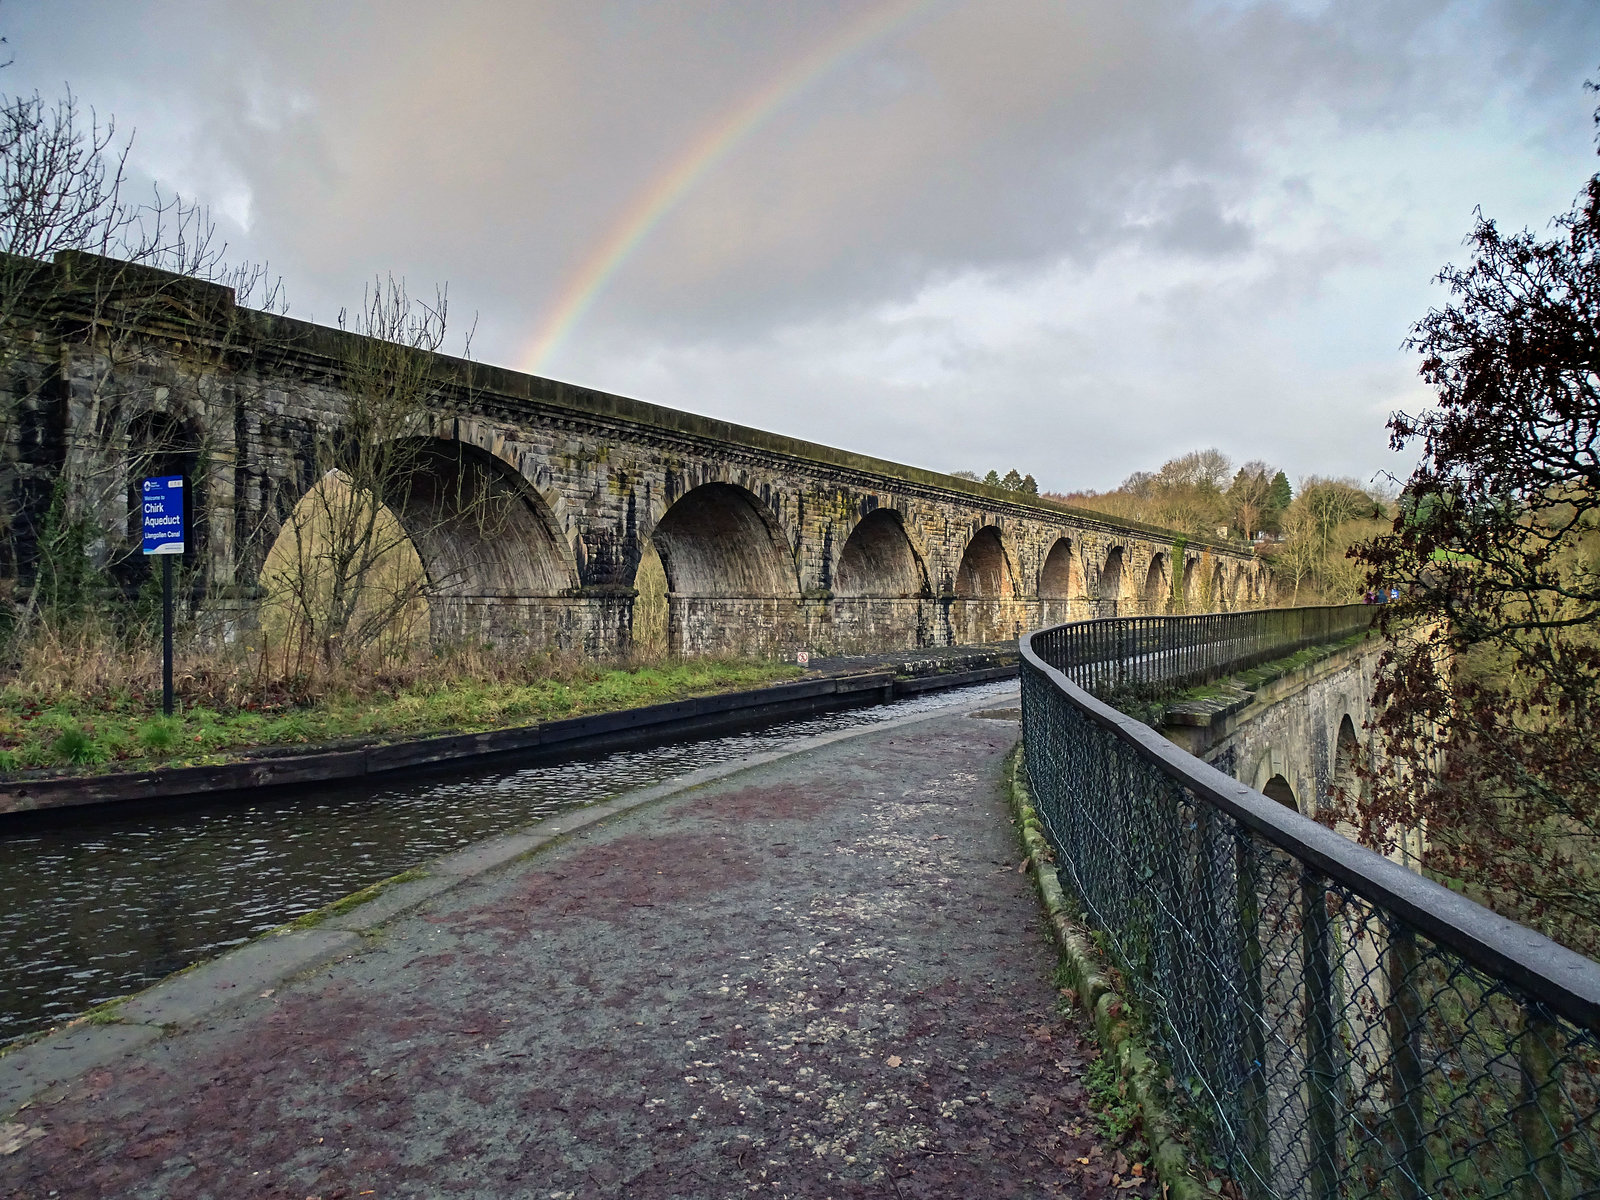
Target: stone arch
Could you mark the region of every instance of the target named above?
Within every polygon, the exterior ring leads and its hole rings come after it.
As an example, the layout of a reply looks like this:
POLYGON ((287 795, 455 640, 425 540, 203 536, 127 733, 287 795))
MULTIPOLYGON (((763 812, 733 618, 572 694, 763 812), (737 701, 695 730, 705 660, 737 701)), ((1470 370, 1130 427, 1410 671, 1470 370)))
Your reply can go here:
POLYGON ((1196 570, 1199 560, 1197 556, 1185 556, 1181 585, 1181 595, 1184 612, 1192 611, 1196 606, 1196 596, 1195 589, 1197 585, 1196 570))
POLYGON ((1151 558, 1140 593, 1141 604, 1145 613, 1157 613, 1164 612, 1166 608, 1166 596, 1168 591, 1166 567, 1167 557, 1164 553, 1156 553, 1151 558))
POLYGON ((1227 594, 1227 587, 1228 575, 1223 562, 1218 561, 1213 568, 1211 590, 1212 602, 1211 607, 1213 611, 1225 611, 1229 608, 1227 594))
POLYGON ((839 556, 832 578, 834 595, 838 597, 868 597, 913 598, 929 594, 927 572, 905 526, 902 514, 891 508, 877 508, 859 520, 851 531, 839 556))
POLYGON ((1348 811, 1349 807, 1361 800, 1364 793, 1364 781, 1360 778, 1361 757, 1361 744, 1352 718, 1347 712, 1342 718, 1334 740, 1332 759, 1333 766, 1330 784, 1330 799, 1336 811, 1348 811))
MULTIPOLYGON (((427 629, 435 642, 467 637, 548 645, 566 645, 554 602, 578 586, 573 554, 546 503, 513 466, 465 441, 427 435, 398 439, 390 445, 392 473, 380 497, 335 470, 313 479, 306 463, 299 493, 290 504, 289 490, 281 487, 275 496, 282 508, 273 542, 265 547, 258 571, 266 588, 320 588, 329 569, 326 545, 342 543, 371 564, 348 575, 346 584, 374 599, 369 615, 387 622, 376 644, 411 645, 427 629)), ((287 630, 305 616, 289 612, 287 630)))
POLYGON ((1038 586, 1038 595, 1041 600, 1070 600, 1080 598, 1084 592, 1082 568, 1070 539, 1062 537, 1057 539, 1049 549, 1041 569, 1038 586))
POLYGON ((772 513, 753 492, 736 485, 711 481, 694 488, 680 496, 658 519, 649 539, 660 557, 670 593, 695 597, 794 597, 799 591, 793 559, 772 513))
POLYGON ((422 437, 410 443, 407 478, 388 504, 415 547, 434 592, 445 595, 520 598, 556 596, 577 586, 577 568, 571 549, 543 498, 511 467, 497 456, 463 441, 422 437))
POLYGON ((1274 774, 1262 788, 1263 795, 1290 809, 1299 812, 1299 806, 1293 788, 1282 774, 1274 774))
POLYGON ((970 540, 964 552, 956 575, 955 595, 964 598, 1010 599, 1016 594, 1015 576, 1005 544, 998 528, 991 525, 979 529, 970 540))
POLYGON ((1121 545, 1109 547, 1099 574, 1098 597, 1101 615, 1118 616, 1118 605, 1124 585, 1124 577, 1126 573, 1125 552, 1121 545))
POLYGON ((1248 584, 1248 572, 1243 564, 1235 564, 1228 572, 1226 599, 1226 606, 1230 611, 1249 607, 1248 584))

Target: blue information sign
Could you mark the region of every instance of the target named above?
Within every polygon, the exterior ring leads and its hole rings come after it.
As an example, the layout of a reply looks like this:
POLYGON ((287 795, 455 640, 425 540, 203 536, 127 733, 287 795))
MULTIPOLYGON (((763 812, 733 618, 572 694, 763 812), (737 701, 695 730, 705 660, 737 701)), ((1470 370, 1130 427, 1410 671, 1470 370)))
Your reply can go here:
POLYGON ((142 485, 142 515, 143 551, 145 555, 184 554, 184 480, 182 476, 167 476, 145 479, 142 485))

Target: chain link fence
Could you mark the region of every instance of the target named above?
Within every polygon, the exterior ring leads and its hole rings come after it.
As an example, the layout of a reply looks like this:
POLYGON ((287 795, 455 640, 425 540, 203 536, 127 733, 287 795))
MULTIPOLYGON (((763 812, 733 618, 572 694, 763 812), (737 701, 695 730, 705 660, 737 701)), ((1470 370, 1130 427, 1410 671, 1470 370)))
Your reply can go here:
POLYGON ((1031 634, 1035 653, 1095 696, 1141 699, 1195 686, 1311 646, 1341 640, 1371 628, 1377 611, 1367 604, 1257 610, 1187 616, 1096 619, 1062 625, 1031 634))
POLYGON ((1229 669, 1228 646, 1249 663, 1319 640, 1335 640, 1370 620, 1371 610, 1354 606, 1191 617, 1093 621, 1050 629, 1021 639, 1023 719, 1027 766, 1038 809, 1055 847, 1062 886, 1081 904, 1164 1055, 1176 1094, 1213 1166, 1249 1198, 1422 1197, 1600 1198, 1600 965, 1503 918, 1245 787, 1090 694, 1175 686, 1229 669), (1216 635, 1222 646, 1187 646, 1184 640, 1216 635))

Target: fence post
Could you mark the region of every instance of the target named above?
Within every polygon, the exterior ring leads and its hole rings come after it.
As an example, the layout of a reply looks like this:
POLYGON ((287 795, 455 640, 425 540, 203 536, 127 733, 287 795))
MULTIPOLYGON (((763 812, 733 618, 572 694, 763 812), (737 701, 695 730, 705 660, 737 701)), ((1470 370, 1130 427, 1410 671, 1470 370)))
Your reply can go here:
POLYGON ((1518 1057, 1521 1079, 1521 1102, 1517 1111, 1517 1126, 1522 1144, 1526 1172, 1523 1176, 1521 1194, 1526 1200, 1563 1200, 1574 1193, 1567 1188, 1566 1172, 1558 1144, 1563 1110, 1557 1045, 1560 1035, 1557 1025, 1544 1016, 1534 1004, 1525 1005, 1523 1028, 1519 1038, 1518 1057))
POLYGON ((1236 908, 1240 947, 1242 1017, 1240 1102, 1245 1154, 1256 1180, 1270 1180, 1270 1152, 1266 1074, 1266 1040, 1263 1026, 1265 1001, 1262 978, 1263 952, 1260 935, 1260 850, 1250 832, 1236 825, 1236 908))
POLYGON ((1387 1029, 1392 1068, 1391 1088, 1393 1133, 1398 1149, 1393 1192, 1402 1200, 1420 1200, 1427 1195, 1425 1147, 1423 1141, 1423 1073, 1421 1056, 1422 1006, 1417 977, 1421 963, 1414 931, 1408 926, 1400 925, 1389 933, 1386 960, 1389 1001, 1386 1007, 1387 1029))
POLYGON ((1338 1029, 1334 991, 1332 923, 1327 909, 1327 886, 1311 869, 1303 869, 1301 879, 1302 909, 1302 950, 1305 995, 1306 1053, 1304 1080, 1306 1091, 1310 1197, 1314 1200, 1337 1200, 1339 1193, 1337 1070, 1338 1029))

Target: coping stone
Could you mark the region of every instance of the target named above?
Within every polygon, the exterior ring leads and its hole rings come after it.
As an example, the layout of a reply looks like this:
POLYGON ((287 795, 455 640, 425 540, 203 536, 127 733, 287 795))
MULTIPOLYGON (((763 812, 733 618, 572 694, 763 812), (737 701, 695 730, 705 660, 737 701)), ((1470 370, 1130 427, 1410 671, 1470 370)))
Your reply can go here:
POLYGON ((138 1024, 186 1025, 223 1007, 257 997, 260 990, 277 986, 281 981, 353 947, 361 939, 351 931, 317 928, 265 936, 177 975, 128 1000, 115 1011, 122 1020, 138 1024))

